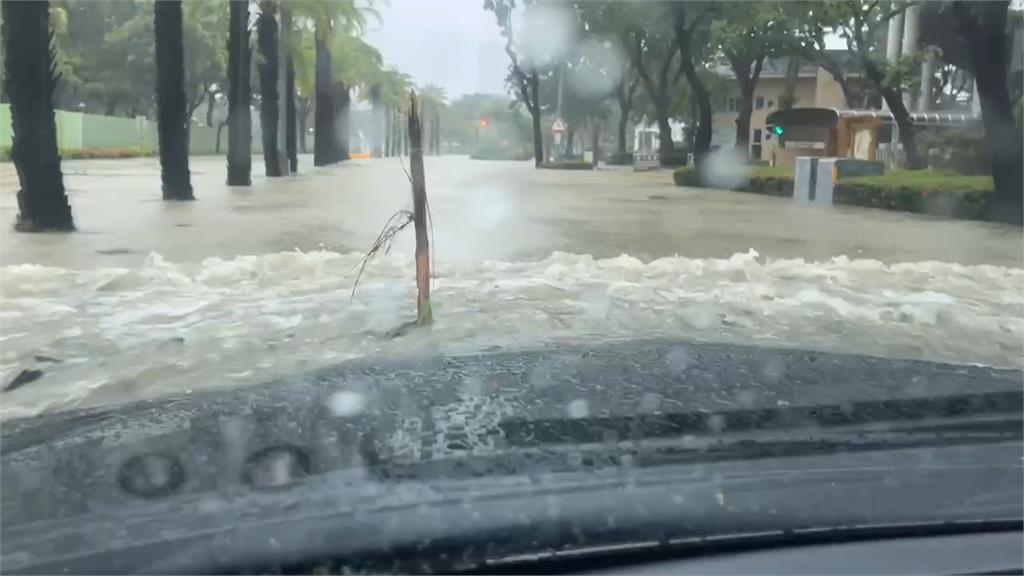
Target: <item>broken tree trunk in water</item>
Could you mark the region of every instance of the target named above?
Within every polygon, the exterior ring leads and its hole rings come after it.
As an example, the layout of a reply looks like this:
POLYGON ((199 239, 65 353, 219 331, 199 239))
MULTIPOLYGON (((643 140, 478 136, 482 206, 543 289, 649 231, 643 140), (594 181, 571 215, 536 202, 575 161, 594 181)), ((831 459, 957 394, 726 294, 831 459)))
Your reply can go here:
MULTIPOLYGON (((417 316, 415 321, 408 322, 388 332, 388 339, 403 335, 416 326, 427 326, 433 323, 430 299, 430 260, 428 229, 429 208, 426 197, 422 139, 422 124, 418 102, 414 91, 410 91, 410 110, 405 119, 408 130, 408 137, 406 141, 410 149, 410 160, 411 174, 407 173, 412 186, 413 204, 413 211, 402 210, 393 214, 361 262, 360 268, 353 284, 352 293, 353 298, 366 264, 381 252, 389 252, 393 238, 410 224, 414 225, 416 245, 415 252, 417 296, 417 316)), ((391 141, 395 152, 400 152, 396 133, 391 141)), ((392 117, 396 126, 398 122, 398 115, 392 117)))
POLYGON ((410 108, 408 116, 408 141, 409 147, 413 202, 413 218, 416 244, 415 253, 417 293, 417 324, 421 326, 432 324, 432 317, 430 299, 430 268, 429 245, 427 226, 427 206, 422 141, 422 123, 416 94, 413 90, 410 94, 410 108))

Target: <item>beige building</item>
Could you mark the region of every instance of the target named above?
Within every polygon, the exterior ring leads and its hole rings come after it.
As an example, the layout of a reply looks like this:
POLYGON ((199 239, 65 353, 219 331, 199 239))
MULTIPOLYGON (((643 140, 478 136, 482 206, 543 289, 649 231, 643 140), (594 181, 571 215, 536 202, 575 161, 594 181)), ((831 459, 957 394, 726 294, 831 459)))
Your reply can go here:
MULTIPOLYGON (((754 102, 750 125, 749 145, 751 158, 770 161, 772 151, 776 148, 777 140, 767 133, 765 121, 767 115, 779 109, 779 102, 785 91, 785 71, 788 63, 785 58, 766 61, 754 93, 754 102)), ((799 71, 794 91, 795 107, 847 108, 841 87, 826 70, 812 64, 806 64, 799 71)), ((730 82, 730 94, 719 98, 713 103, 714 109, 712 120, 712 145, 723 148, 735 145, 737 109, 739 102, 739 90, 735 82, 730 82)), ((719 69, 719 73, 731 79, 732 75, 727 66, 719 69)), ((848 79, 854 83, 858 81, 857 75, 847 73, 848 79)))

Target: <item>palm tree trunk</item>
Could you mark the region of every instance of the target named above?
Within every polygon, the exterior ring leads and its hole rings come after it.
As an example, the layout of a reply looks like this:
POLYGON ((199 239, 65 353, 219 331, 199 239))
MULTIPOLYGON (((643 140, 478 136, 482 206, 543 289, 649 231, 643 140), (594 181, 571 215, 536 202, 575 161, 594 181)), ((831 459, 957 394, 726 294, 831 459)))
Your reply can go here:
POLYGON ((261 2, 262 12, 257 22, 258 49, 262 58, 258 68, 260 80, 261 110, 260 111, 263 151, 266 174, 269 177, 280 177, 283 173, 279 160, 278 144, 279 98, 277 89, 279 61, 278 40, 278 27, 273 12, 273 2, 261 2))
POLYGON ((164 200, 194 200, 188 164, 188 119, 184 83, 184 59, 182 9, 181 0, 167 0, 154 3, 155 61, 157 70, 156 87, 156 97, 158 112, 158 135, 164 200))
POLYGON ((19 214, 15 226, 18 231, 74 230, 71 211, 63 184, 53 106, 54 91, 59 77, 55 72, 55 60, 49 23, 49 2, 32 0, 20 1, 4 0, 1 4, 3 25, 0 31, 4 40, 6 91, 11 107, 13 133, 11 157, 19 177, 20 189, 17 195, 19 214))
POLYGON ((337 100, 339 104, 338 108, 337 125, 337 161, 346 161, 350 159, 350 132, 349 125, 351 100, 349 87, 343 83, 339 83, 338 89, 337 100))
POLYGON ((391 157, 392 133, 392 114, 389 106, 384 108, 384 140, 383 157, 391 157))
POLYGON ((332 57, 325 38, 326 31, 321 30, 318 22, 316 33, 315 48, 315 100, 314 123, 314 166, 324 166, 336 162, 335 133, 334 126, 335 108, 333 100, 331 74, 332 57))
POLYGON ((228 122, 228 140, 227 185, 232 186, 249 186, 251 182, 251 102, 250 67, 251 53, 249 47, 248 14, 248 0, 231 0, 229 19, 228 105, 229 109, 228 122))

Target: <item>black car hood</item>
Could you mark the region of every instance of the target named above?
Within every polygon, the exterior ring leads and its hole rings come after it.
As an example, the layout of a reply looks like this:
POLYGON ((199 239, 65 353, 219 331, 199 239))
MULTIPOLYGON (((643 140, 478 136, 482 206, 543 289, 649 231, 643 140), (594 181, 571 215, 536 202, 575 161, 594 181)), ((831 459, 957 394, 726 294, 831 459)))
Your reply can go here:
MULTIPOLYGON (((291 494, 300 486, 323 486, 324 478, 343 479, 348 495, 385 494, 393 506, 413 506, 422 495, 406 480, 523 477, 556 471, 585 472, 602 466, 571 448, 586 445, 621 446, 652 439, 709 438, 733 433, 814 429, 930 418, 967 412, 1021 414, 1021 371, 799 351, 671 341, 646 341, 394 361, 360 360, 261 385, 10 421, 2 424, 2 502, 4 562, 9 569, 23 564, 11 544, 37 537, 51 527, 116 521, 119 514, 166 514, 178 504, 208 509, 242 502, 258 516, 275 514, 253 506, 254 498, 273 508, 296 506, 291 494)), ((53 544, 64 551, 84 535, 53 544)), ((619 455, 607 465, 622 466, 619 455)))

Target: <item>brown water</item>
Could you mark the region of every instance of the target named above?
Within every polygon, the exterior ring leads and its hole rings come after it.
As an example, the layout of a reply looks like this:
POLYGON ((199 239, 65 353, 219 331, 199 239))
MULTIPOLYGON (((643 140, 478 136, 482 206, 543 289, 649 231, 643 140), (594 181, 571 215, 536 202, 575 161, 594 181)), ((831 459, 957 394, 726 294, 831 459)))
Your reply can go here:
MULTIPOLYGON (((537 171, 528 163, 479 162, 446 157, 427 159, 428 188, 435 228, 434 328, 392 340, 385 335, 415 311, 411 233, 397 237, 393 252, 370 265, 354 297, 350 295, 361 255, 390 214, 408 206, 409 186, 397 159, 354 162, 270 182, 257 175, 253 188, 227 189, 221 159, 192 159, 197 202, 161 202, 156 160, 67 162, 68 181, 79 233, 29 236, 2 228, 0 279, 0 378, 5 384, 23 369, 43 370, 43 378, 0 397, 0 419, 214 387, 254 383, 355 357, 430 354, 564 342, 659 337, 760 344, 1000 366, 1020 366, 1024 332, 1024 276, 1019 229, 859 209, 822 209, 750 194, 673 187, 669 172, 636 173, 626 170, 575 172, 537 171)), ((1 165, 0 219, 14 220, 13 170, 1 165)))

